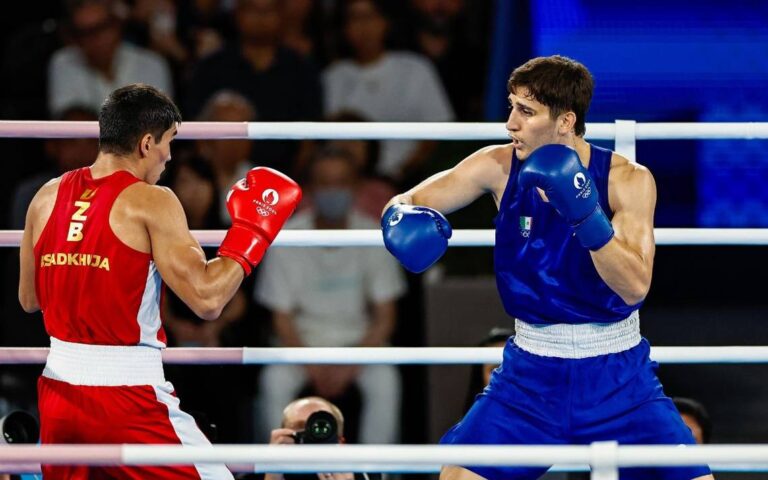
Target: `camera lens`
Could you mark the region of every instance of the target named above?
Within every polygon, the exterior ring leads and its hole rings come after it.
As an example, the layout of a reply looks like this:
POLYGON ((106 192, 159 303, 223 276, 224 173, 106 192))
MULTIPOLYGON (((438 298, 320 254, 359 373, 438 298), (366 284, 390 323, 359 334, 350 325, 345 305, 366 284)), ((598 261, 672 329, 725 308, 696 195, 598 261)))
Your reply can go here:
POLYGON ((39 435, 39 428, 36 419, 27 413, 20 411, 15 411, 0 419, 0 429, 2 432, 2 437, 0 443, 14 444, 37 443, 39 435))
POLYGON ((337 432, 338 427, 335 419, 329 412, 323 411, 318 411, 311 414, 307 420, 306 426, 303 434, 304 438, 304 443, 337 443, 338 439, 337 432))
POLYGON ((333 432, 333 428, 331 424, 327 420, 323 419, 319 419, 310 426, 312 434, 316 438, 327 438, 333 432))

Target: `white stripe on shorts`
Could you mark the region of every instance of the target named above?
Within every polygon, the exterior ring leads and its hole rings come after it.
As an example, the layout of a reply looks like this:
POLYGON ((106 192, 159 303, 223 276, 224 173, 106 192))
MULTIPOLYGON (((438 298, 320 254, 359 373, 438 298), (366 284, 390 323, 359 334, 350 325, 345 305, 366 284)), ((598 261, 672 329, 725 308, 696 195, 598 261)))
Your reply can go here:
MULTIPOLYGON (((173 385, 169 382, 165 382, 164 384, 153 387, 155 391, 157 400, 166 405, 169 411, 169 419, 183 446, 206 446, 211 445, 210 441, 204 435, 197 425, 193 417, 179 408, 179 399, 172 394, 173 390, 173 385)), ((233 476, 224 464, 214 464, 206 463, 194 465, 202 480, 233 480, 233 476)))

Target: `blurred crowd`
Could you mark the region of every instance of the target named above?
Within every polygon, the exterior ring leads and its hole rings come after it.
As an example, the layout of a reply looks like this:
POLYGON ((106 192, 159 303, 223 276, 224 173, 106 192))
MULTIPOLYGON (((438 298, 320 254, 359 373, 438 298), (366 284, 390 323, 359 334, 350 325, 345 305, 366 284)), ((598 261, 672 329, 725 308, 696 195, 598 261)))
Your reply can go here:
MULTIPOLYGON (((57 15, 40 11, 40 19, 3 34, 1 118, 95 121, 102 101, 114 89, 133 82, 149 83, 170 95, 180 107, 185 121, 322 121, 355 122, 481 120, 491 5, 461 0, 66 0, 56 6, 57 15)), ((200 321, 170 290, 164 298, 163 315, 170 346, 382 346, 422 342, 420 338, 396 333, 408 302, 419 302, 419 286, 385 251, 360 248, 273 249, 216 322, 200 321)), ((179 196, 191 229, 220 229, 230 222, 223 201, 230 186, 256 164, 283 170, 302 184, 305 199, 287 227, 306 229, 375 229, 383 206, 390 197, 424 176, 424 166, 438 147, 434 141, 290 141, 204 140, 174 143, 173 160, 161 181, 179 196)), ((391 366, 312 366, 168 368, 168 372, 187 408, 216 422, 225 441, 267 441, 286 404, 300 396, 319 395, 335 402, 349 413, 347 440, 374 443, 399 442, 402 381, 399 370, 391 366), (227 394, 210 395, 213 389, 227 394)), ((97 139, 51 139, 42 141, 16 141, 13 151, 24 159, 4 188, 8 228, 23 229, 26 208, 37 189, 51 178, 93 162, 97 152, 97 139)), ((33 324, 19 309, 12 294, 6 292, 1 344, 19 346, 46 346, 47 340, 40 324, 33 324)), ((33 367, 28 378, 22 370, 0 371, 0 381, 7 406, 34 410, 33 367)), ((5 292, 15 291, 18 265, 13 253, 6 261, 5 292)))
MULTIPOLYGON (((180 107, 185 121, 236 121, 437 122, 482 120, 493 2, 460 0, 69 0, 45 3, 55 14, 42 7, 37 19, 5 30, 0 68, 0 119, 94 121, 104 97, 116 87, 135 82, 149 83, 170 95, 180 107)), ((406 274, 383 249, 347 248, 286 249, 273 249, 215 322, 200 321, 170 290, 164 298, 163 315, 170 347, 309 346, 424 346, 421 278, 406 274)), ((230 220, 223 201, 230 186, 256 164, 284 171, 302 184, 305 199, 286 228, 311 229, 376 229, 385 201, 431 172, 428 166, 441 149, 435 141, 296 141, 203 140, 174 142, 172 163, 161 181, 178 195, 192 230, 225 228, 230 220)), ((392 443, 403 441, 402 429, 420 410, 401 420, 409 390, 423 396, 424 378, 391 366, 276 365, 267 367, 169 366, 166 373, 184 401, 182 407, 217 425, 217 438, 223 442, 267 442, 291 400, 316 395, 331 401, 345 412, 347 442, 392 443)), ((97 152, 97 139, 52 139, 42 140, 1 140, 9 159, 6 174, 0 181, 0 220, 10 229, 23 229, 27 206, 40 185, 66 171, 92 164, 97 152)), ((16 250, 3 249, 2 346, 48 346, 40 315, 30 316, 20 311, 16 297, 18 262, 16 250)), ((35 383, 39 366, 0 369, 0 413, 15 408, 35 411, 35 383)), ((477 382, 469 391, 471 398, 483 386, 477 382)), ((410 442, 424 441, 424 437, 410 435, 410 442)))

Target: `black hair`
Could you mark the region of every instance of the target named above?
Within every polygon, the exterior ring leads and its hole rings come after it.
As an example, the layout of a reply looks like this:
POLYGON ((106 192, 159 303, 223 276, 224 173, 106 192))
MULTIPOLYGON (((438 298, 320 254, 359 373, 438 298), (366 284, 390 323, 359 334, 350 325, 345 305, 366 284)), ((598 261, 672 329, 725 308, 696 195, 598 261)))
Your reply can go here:
POLYGON ((99 140, 99 150, 104 153, 111 153, 121 155, 127 155, 131 154, 142 137, 149 132, 154 138, 157 144, 160 140, 164 132, 171 128, 174 124, 181 122, 181 115, 178 108, 169 97, 154 87, 146 84, 131 84, 113 91, 102 104, 98 117, 100 133, 99 140))
POLYGON ((332 29, 336 32, 336 51, 334 56, 340 58, 351 58, 355 56, 353 48, 346 39, 345 29, 348 21, 349 11, 352 5, 358 2, 366 2, 372 5, 376 12, 388 22, 389 28, 384 39, 384 44, 385 48, 391 48, 394 35, 392 30, 394 25, 392 12, 389 3, 383 0, 343 0, 337 3, 333 21, 334 24, 332 29))
POLYGON ((307 183, 310 184, 314 182, 316 165, 324 161, 331 159, 340 159, 347 164, 355 177, 359 176, 355 161, 353 154, 346 149, 333 146, 324 145, 312 154, 307 174, 307 183))
MULTIPOLYGON (((364 141, 366 145, 366 156, 365 163, 361 172, 362 176, 373 177, 377 177, 377 169, 380 157, 381 145, 379 140, 368 139, 364 141)), ((330 122, 367 122, 371 120, 355 110, 341 110, 326 117, 326 120, 330 122)))
POLYGON ((699 401, 686 397, 673 397, 672 400, 679 413, 688 415, 694 418, 699 425, 702 431, 702 439, 705 444, 710 443, 712 428, 711 419, 705 407, 699 401))
POLYGON ((532 59, 515 69, 509 77, 507 88, 509 93, 513 93, 519 87, 525 87, 532 98, 550 108, 550 117, 554 120, 562 113, 570 111, 574 112, 576 119, 574 129, 576 136, 583 136, 585 132, 586 114, 590 105, 594 88, 594 80, 588 69, 582 64, 570 58, 558 55, 546 57, 539 57, 532 59))

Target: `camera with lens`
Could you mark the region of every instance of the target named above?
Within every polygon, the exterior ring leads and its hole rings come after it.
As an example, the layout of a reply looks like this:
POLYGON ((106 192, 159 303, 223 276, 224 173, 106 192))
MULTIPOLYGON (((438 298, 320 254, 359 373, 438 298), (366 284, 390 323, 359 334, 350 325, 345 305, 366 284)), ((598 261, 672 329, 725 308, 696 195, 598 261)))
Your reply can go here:
POLYGON ((36 419, 30 414, 20 410, 16 410, 9 413, 0 419, 0 445, 5 444, 34 444, 38 442, 39 436, 39 425, 36 419))
POLYGON ((333 444, 338 443, 339 439, 338 432, 338 424, 332 414, 326 411, 318 411, 311 414, 306 421, 305 430, 294 432, 293 437, 296 444, 333 444))

